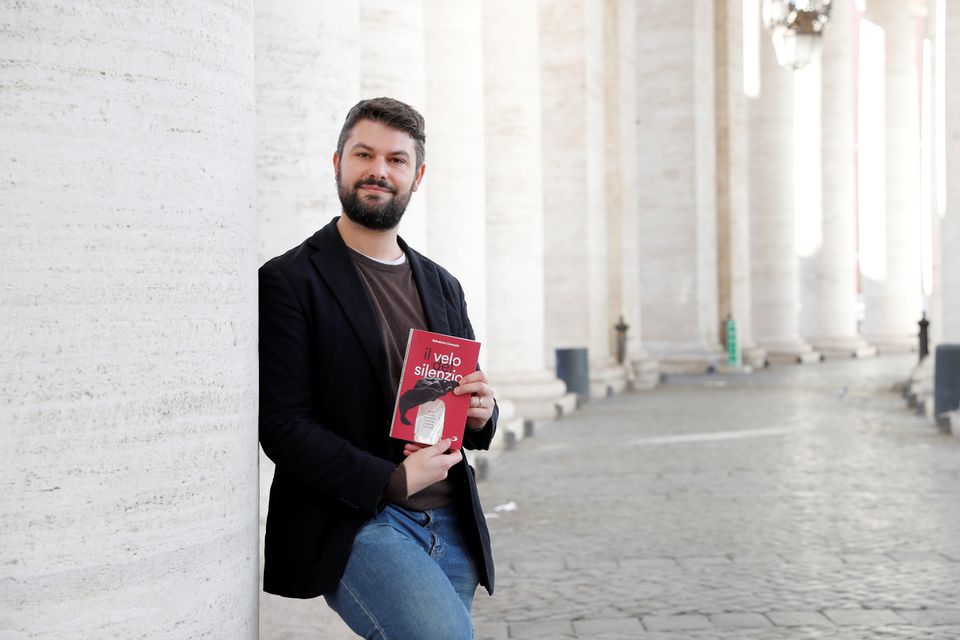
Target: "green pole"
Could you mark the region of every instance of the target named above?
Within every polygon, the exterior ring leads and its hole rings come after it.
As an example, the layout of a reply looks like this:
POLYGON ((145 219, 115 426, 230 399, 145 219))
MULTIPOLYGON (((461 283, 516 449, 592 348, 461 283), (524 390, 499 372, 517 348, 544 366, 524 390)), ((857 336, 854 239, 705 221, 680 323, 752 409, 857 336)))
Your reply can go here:
POLYGON ((736 324, 732 317, 728 317, 726 321, 726 335, 727 357, 727 362, 730 367, 741 367, 741 355, 737 338, 736 324))

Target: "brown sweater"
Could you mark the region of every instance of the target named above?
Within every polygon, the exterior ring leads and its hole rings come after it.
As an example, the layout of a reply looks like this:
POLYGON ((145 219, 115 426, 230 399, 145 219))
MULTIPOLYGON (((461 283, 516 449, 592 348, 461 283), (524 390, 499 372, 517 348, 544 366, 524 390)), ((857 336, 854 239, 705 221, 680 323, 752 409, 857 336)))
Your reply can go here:
MULTIPOLYGON (((426 321, 416 284, 408 260, 396 265, 384 264, 352 250, 350 254, 359 271, 376 313, 386 349, 389 375, 395 391, 398 387, 410 328, 427 329, 426 321)), ((405 468, 401 463, 391 477, 385 490, 384 499, 408 509, 421 511, 440 507, 448 504, 454 500, 455 484, 449 479, 438 482, 411 496, 407 495, 405 468)), ((391 406, 396 398, 391 398, 391 406)))

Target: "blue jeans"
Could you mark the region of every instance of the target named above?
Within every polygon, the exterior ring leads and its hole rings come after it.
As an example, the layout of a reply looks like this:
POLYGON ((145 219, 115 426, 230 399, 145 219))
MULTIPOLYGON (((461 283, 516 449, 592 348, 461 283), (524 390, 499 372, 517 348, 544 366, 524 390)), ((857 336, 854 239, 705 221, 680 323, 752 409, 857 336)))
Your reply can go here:
POLYGON ((361 637, 372 640, 467 640, 473 637, 470 609, 478 582, 478 572, 473 558, 462 535, 455 507, 451 505, 436 510, 412 511, 390 504, 362 528, 356 537, 344 574, 335 590, 325 595, 328 605, 361 637))

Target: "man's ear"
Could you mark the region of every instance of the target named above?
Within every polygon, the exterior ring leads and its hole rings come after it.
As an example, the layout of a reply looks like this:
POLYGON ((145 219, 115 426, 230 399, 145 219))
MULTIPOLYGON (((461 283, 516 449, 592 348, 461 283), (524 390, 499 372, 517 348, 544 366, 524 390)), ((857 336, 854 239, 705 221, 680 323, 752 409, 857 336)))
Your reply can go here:
POLYGON ((417 191, 425 173, 426 166, 425 163, 420 165, 419 169, 417 170, 415 179, 412 187, 412 191, 417 191))
POLYGON ((335 151, 332 158, 333 168, 334 166, 335 176, 337 172, 338 172, 340 160, 339 154, 335 151))

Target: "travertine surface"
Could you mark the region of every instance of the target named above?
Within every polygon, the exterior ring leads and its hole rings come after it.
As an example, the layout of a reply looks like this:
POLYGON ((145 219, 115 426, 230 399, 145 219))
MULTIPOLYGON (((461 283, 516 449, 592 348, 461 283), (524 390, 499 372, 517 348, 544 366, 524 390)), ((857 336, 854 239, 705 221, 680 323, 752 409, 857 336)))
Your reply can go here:
MULTIPOLYGON (((361 97, 365 99, 383 96, 391 97, 407 103, 423 113, 425 108, 425 59, 424 8, 423 0, 360 0, 360 9, 361 97)), ((428 252, 427 239, 426 194, 429 190, 430 154, 432 135, 431 122, 428 118, 426 125, 427 139, 427 175, 418 192, 413 195, 400 227, 401 236, 417 250, 428 252)), ((323 3, 324 10, 331 3, 323 3)))
POLYGON ((750 153, 749 141, 750 131, 747 120, 747 98, 744 92, 743 59, 743 0, 725 0, 716 4, 717 96, 717 146, 718 292, 719 319, 722 324, 729 316, 734 320, 744 363, 762 364, 765 353, 754 344, 752 325, 750 279, 750 153))
POLYGON ((257 153, 258 236, 259 258, 261 263, 299 244, 341 211, 336 190, 332 158, 346 114, 360 98, 359 0, 329 3, 258 0, 256 7, 257 153))
POLYGON ((713 2, 697 1, 694 9, 683 3, 659 2, 645 8, 638 24, 636 61, 637 115, 640 129, 637 150, 640 171, 637 183, 638 196, 644 345, 657 355, 674 355, 680 352, 707 354, 717 350, 717 262, 715 174, 714 15, 713 2))
POLYGON ((471 322, 478 340, 485 343, 481 351, 481 366, 485 367, 488 357, 486 266, 487 262, 484 142, 484 90, 481 4, 479 0, 464 0, 453 3, 443 0, 424 0, 424 28, 426 71, 425 115, 430 133, 427 148, 430 160, 426 179, 430 187, 425 193, 428 219, 426 253, 456 276, 464 288, 471 322))
POLYGON ((540 0, 540 45, 542 101, 546 336, 547 358, 552 358, 555 348, 590 347, 591 258, 592 234, 596 234, 596 225, 604 226, 602 208, 591 211, 590 172, 591 151, 588 145, 588 45, 587 12, 584 0, 561 2, 557 0, 540 0))
POLYGON ((874 235, 881 244, 880 255, 885 257, 885 272, 881 281, 867 276, 863 277, 863 294, 865 306, 863 333, 866 339, 880 346, 914 346, 916 342, 917 322, 921 316, 920 259, 919 129, 919 88, 915 63, 915 29, 908 5, 897 0, 877 0, 868 4, 868 18, 884 29, 885 89, 885 150, 886 176, 884 181, 886 208, 880 233, 874 235))
POLYGON ((749 101, 749 119, 751 128, 750 223, 751 246, 752 314, 754 336, 758 344, 772 352, 802 352, 810 350, 799 336, 798 317, 799 292, 798 259, 796 254, 793 170, 793 72, 778 66, 770 38, 763 34, 760 48, 761 92, 759 98, 749 101))
POLYGON ((839 2, 832 6, 830 22, 823 35, 823 49, 819 69, 821 78, 820 141, 822 207, 819 212, 810 212, 809 218, 819 221, 815 236, 819 239, 808 255, 801 257, 801 334, 817 348, 836 347, 842 345, 855 348, 863 343, 857 332, 856 225, 856 156, 855 141, 856 71, 852 37, 854 6, 848 2, 839 2))
POLYGON ((946 186, 947 198, 945 215, 941 221, 939 250, 941 259, 940 269, 942 276, 942 338, 945 343, 960 343, 960 123, 955 116, 960 110, 960 14, 951 8, 945 16, 945 57, 946 61, 945 76, 945 108, 946 118, 946 186))
POLYGON ((72 3, 20 1, 0 7, 0 128, 5 150, 0 156, 0 259, 3 338, 0 349, 0 634, 5 638, 257 638, 256 283, 253 9, 249 1, 144 7, 140 2, 72 3))

